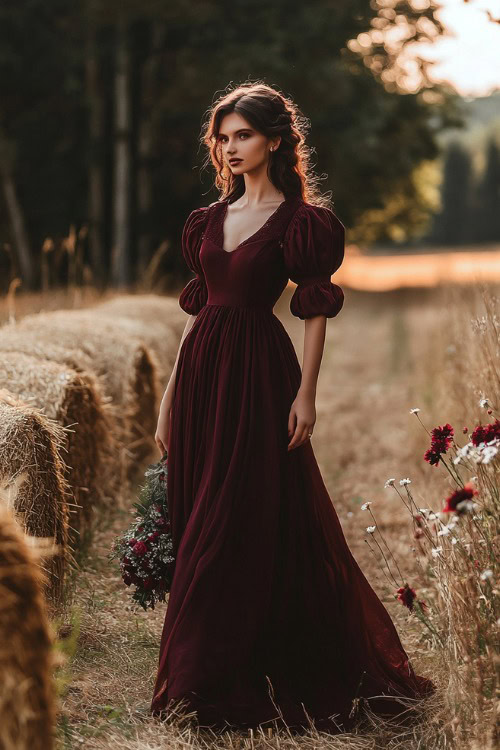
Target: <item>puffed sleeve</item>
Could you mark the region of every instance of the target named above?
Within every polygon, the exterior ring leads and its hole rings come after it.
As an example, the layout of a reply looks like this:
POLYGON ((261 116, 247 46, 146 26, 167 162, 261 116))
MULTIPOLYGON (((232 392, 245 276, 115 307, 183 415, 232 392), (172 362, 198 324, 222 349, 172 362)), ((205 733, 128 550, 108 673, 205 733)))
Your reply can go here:
POLYGON ((303 320, 318 315, 324 315, 328 318, 336 316, 342 308, 344 301, 344 295, 341 287, 331 282, 331 275, 341 266, 344 256, 345 228, 330 208, 303 203, 295 213, 287 229, 283 243, 285 264, 290 278, 297 286, 290 301, 290 310, 293 315, 303 320))
POLYGON ((206 303, 208 294, 203 270, 200 260, 199 253, 206 221, 208 207, 203 207, 194 210, 190 213, 183 228, 181 240, 182 252, 187 266, 197 275, 186 284, 179 297, 179 305, 187 313, 196 315, 206 303))

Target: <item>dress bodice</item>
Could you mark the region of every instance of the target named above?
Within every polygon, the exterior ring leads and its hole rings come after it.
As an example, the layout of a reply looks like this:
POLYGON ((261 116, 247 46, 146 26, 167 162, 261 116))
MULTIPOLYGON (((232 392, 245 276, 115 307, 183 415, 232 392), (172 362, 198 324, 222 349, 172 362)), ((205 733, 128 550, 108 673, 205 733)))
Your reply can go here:
POLYGON ((230 252, 223 249, 223 228, 228 204, 227 200, 216 201, 208 206, 193 210, 187 219, 182 236, 182 250, 188 266, 197 274, 180 293, 179 304, 187 313, 196 314, 206 305, 219 305, 271 311, 291 278, 298 285, 289 306, 293 314, 303 319, 321 314, 332 317, 341 310, 344 298, 341 288, 331 282, 331 276, 341 264, 344 256, 344 226, 330 209, 306 203, 296 195, 285 199, 261 227, 230 252))

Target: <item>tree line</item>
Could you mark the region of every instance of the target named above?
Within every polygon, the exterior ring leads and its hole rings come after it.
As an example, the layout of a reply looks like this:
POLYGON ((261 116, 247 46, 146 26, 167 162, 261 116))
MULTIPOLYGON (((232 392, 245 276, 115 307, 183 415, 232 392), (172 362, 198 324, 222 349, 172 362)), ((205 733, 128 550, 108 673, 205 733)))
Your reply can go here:
POLYGON ((0 9, 0 262, 4 289, 16 277, 26 289, 85 279, 98 286, 127 286, 147 274, 177 280, 187 271, 179 252, 180 231, 189 211, 216 199, 211 170, 202 168, 205 155, 198 144, 204 116, 216 95, 244 80, 263 80, 294 99, 311 123, 309 138, 324 191, 331 191, 335 210, 347 227, 356 227, 363 237, 362 218, 370 208, 383 211, 389 196, 401 195, 400 217, 411 231, 415 206, 421 200, 412 175, 420 163, 438 157, 437 135, 444 129, 461 125, 460 110, 454 91, 429 81, 421 64, 422 86, 416 91, 403 90, 398 51, 383 40, 395 25, 405 23, 407 32, 401 46, 442 33, 433 2, 418 11, 406 0, 316 0, 313 6, 291 0, 171 0, 82 0, 77 4, 60 0, 3 0, 0 9))

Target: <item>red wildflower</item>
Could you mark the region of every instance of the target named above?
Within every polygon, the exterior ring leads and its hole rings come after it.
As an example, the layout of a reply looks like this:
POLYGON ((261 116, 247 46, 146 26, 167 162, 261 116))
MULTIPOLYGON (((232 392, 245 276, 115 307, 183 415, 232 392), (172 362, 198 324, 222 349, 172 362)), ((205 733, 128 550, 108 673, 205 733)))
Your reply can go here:
POLYGON ((433 428, 431 432, 431 447, 424 453, 424 459, 432 465, 438 466, 441 454, 446 453, 450 446, 454 432, 452 425, 448 423, 444 425, 433 428))
POLYGON ((431 430, 431 447, 435 450, 444 453, 447 451, 452 441, 452 437, 454 434, 453 426, 447 422, 444 426, 439 426, 431 430))
POLYGON ((148 549, 145 543, 141 541, 140 541, 135 544, 133 548, 132 548, 134 553, 139 556, 143 556, 147 553, 148 549))
POLYGON ((432 465, 438 466, 440 458, 440 453, 435 451, 431 448, 426 451, 424 455, 424 459, 432 465))
POLYGON ((464 487, 453 492, 445 501, 446 504, 442 512, 455 512, 459 514, 463 512, 463 509, 457 509, 457 505, 463 501, 472 499, 479 492, 469 483, 464 486, 464 487))
POLYGON ((416 595, 416 591, 412 588, 406 583, 404 587, 400 587, 397 592, 397 599, 400 601, 411 611, 413 610, 413 606, 416 595))
POLYGON ((482 442, 486 443, 496 438, 500 438, 500 420, 496 418, 495 422, 484 425, 478 425, 472 433, 470 438, 473 444, 477 446, 482 442))
POLYGON ((462 431, 465 435, 468 431, 468 427, 466 426, 464 426, 462 430, 462 431))

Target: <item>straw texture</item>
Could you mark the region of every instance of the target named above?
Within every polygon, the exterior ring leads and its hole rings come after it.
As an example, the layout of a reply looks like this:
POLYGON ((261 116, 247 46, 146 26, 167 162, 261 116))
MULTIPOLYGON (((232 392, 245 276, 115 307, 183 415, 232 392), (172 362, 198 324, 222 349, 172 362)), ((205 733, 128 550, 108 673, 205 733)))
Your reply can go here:
POLYGON ((37 562, 37 555, 27 544, 23 533, 6 507, 0 506, 0 741, 1 750, 51 750, 53 746, 53 729, 55 721, 55 696, 52 681, 52 636, 42 590, 44 576, 37 562))
POLYGON ((48 599, 55 604, 60 601, 63 593, 64 577, 66 565, 71 559, 71 553, 67 546, 68 536, 68 504, 73 502, 71 490, 65 478, 65 465, 60 455, 66 441, 66 432, 58 423, 48 418, 39 410, 24 403, 6 389, 0 389, 0 507, 9 506, 26 533, 35 537, 52 538, 59 547, 59 554, 40 562, 47 574, 46 591, 48 599))

